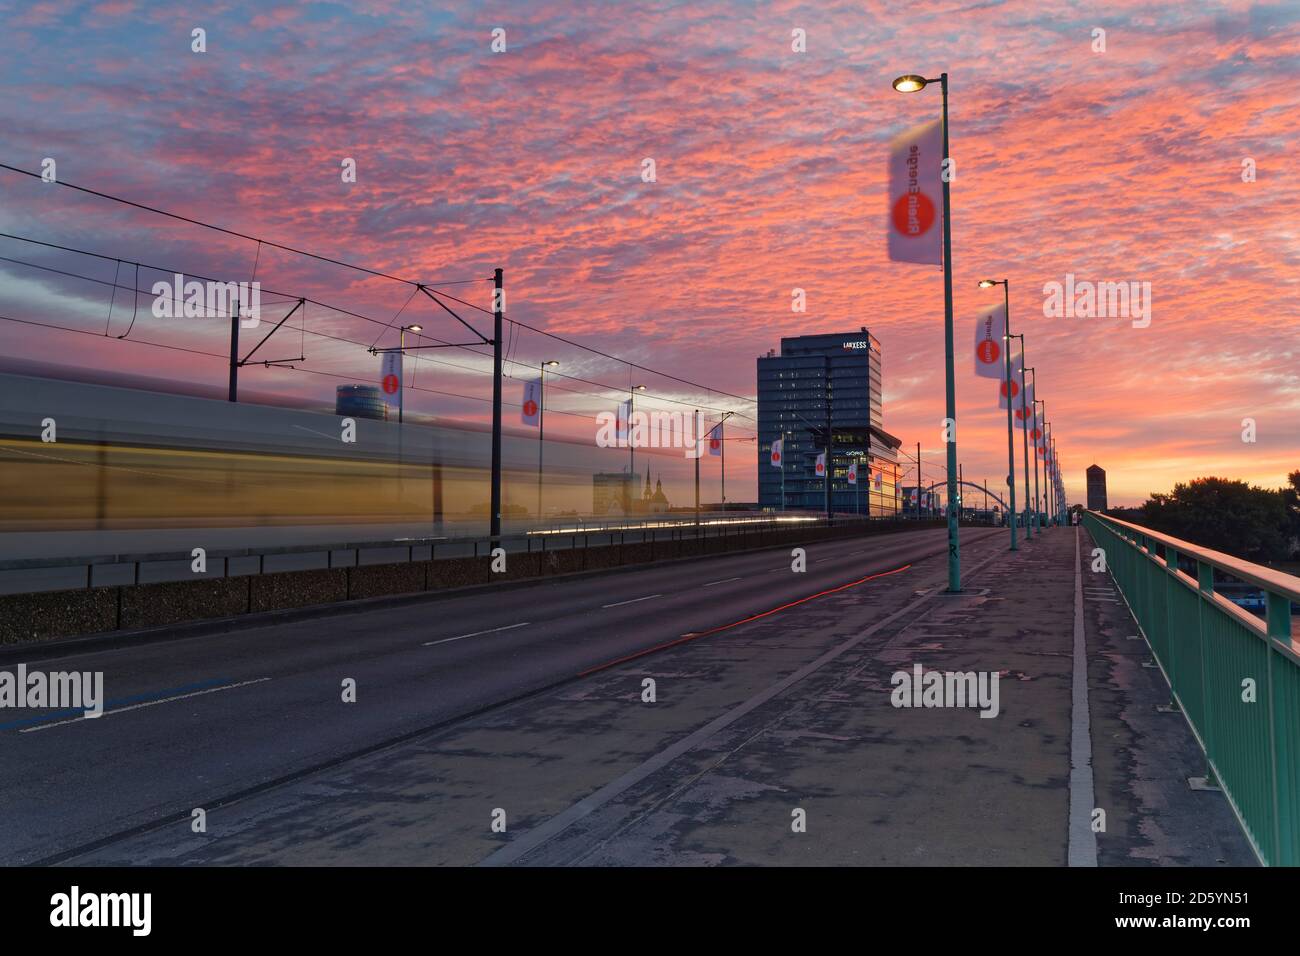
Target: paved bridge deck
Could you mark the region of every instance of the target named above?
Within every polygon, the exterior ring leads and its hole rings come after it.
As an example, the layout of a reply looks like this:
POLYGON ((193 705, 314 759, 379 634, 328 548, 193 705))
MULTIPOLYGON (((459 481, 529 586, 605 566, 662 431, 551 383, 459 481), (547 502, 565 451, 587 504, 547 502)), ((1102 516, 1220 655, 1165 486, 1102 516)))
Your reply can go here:
MULTIPOLYGON (((1222 793, 1190 790, 1186 778, 1204 773, 1203 759, 1182 717, 1157 711, 1169 694, 1159 670, 1141 666, 1150 657, 1109 577, 1089 571, 1087 531, 1074 527, 1051 529, 1008 554, 1003 531, 963 546, 965 594, 946 596, 942 555, 640 657, 593 669, 581 677, 211 811, 205 836, 180 822, 122 839, 75 858, 78 863, 670 864, 1249 865, 1256 861, 1222 793), (895 673, 922 671, 997 673, 997 714, 982 718, 977 707, 895 707, 895 673), (1086 723, 1074 674, 1076 619, 1086 646, 1086 723), (1105 832, 1092 833, 1093 807, 1105 812, 1105 832), (642 701, 647 677, 655 681, 655 703, 642 701)), ((507 644, 478 643, 483 666, 518 667, 507 644)))

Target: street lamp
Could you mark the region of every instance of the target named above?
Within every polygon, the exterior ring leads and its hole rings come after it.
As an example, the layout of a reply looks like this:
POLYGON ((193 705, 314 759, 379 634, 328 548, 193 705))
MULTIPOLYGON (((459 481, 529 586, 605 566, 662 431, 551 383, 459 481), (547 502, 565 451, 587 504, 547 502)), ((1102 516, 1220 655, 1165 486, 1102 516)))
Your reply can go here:
POLYGON ((399 347, 399 361, 401 365, 399 372, 399 388, 398 392, 399 408, 399 425, 403 420, 404 398, 405 386, 404 377, 405 339, 406 332, 421 333, 424 328, 418 324, 400 326, 399 347))
POLYGON ((1007 407, 1008 471, 1006 482, 1009 489, 1009 506, 1010 550, 1017 551, 1016 516, 1013 432, 1013 397, 1011 373, 1011 355, 1009 315, 1009 280, 984 279, 979 282, 979 286, 985 289, 1000 285, 1004 288, 1004 332, 1003 339, 1004 363, 1004 380, 1003 387, 1006 393, 1007 407))
MULTIPOLYGON (((629 450, 629 463, 630 479, 633 483, 632 494, 636 492, 635 479, 636 475, 634 463, 634 452, 632 418, 634 407, 635 393, 647 391, 647 385, 642 384, 630 387, 630 392, 627 427, 629 450)), ((632 498, 629 497, 629 512, 632 498)))
POLYGON ((1019 339, 1021 347, 1020 404, 1019 411, 1021 416, 1022 436, 1022 442, 1024 449, 1023 464, 1026 514, 1025 523, 1025 533, 1026 539, 1032 538, 1034 522, 1030 516, 1029 507, 1029 465, 1027 449, 1027 438, 1028 424, 1025 418, 1027 393, 1025 376, 1027 369, 1025 368, 1026 350, 1025 335, 1021 333, 1008 338, 1019 339))
POLYGON ((908 74, 896 78, 893 82, 893 86, 896 91, 903 92, 912 92, 922 90, 930 81, 919 75, 913 74, 908 74))
POLYGON ((543 517, 543 459, 544 435, 545 383, 546 369, 560 366, 560 362, 553 360, 540 362, 540 388, 538 416, 539 437, 538 460, 538 518, 539 524, 543 517))
MULTIPOLYGON (((1039 510, 1041 506, 1040 493, 1038 485, 1038 475, 1039 467, 1036 453, 1035 456, 1035 509, 1036 519, 1039 523, 1040 532, 1043 528, 1039 510)), ((1041 423, 1045 414, 1045 401, 1035 398, 1034 418, 1035 430, 1041 431, 1041 423), (1043 406, 1043 412, 1039 412, 1039 406, 1043 406)), ((1047 475, 1044 469, 1044 482, 1043 489, 1046 490, 1047 475)))
MULTIPOLYGON (((948 593, 961 592, 958 514, 951 504, 959 499, 957 484, 956 407, 953 334, 953 310, 951 232, 951 209, 949 175, 948 73, 944 72, 939 76, 942 98, 942 151, 943 161, 941 181, 943 213, 943 249, 945 312, 945 377, 947 422, 953 431, 947 444, 948 516, 948 593)), ((892 81, 894 89, 903 93, 915 92, 936 81, 917 74, 905 74, 892 81)))

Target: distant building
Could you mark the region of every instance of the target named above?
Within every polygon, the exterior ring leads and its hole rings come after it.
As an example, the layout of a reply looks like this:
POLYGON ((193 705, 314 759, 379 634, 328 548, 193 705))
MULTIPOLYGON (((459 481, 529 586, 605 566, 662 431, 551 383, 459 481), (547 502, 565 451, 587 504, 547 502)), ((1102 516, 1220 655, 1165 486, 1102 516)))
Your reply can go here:
POLYGON ((633 485, 633 476, 625 471, 615 473, 593 473, 593 504, 592 511, 594 515, 625 515, 629 509, 633 485))
POLYGON ((662 478, 658 480, 652 493, 651 488, 651 477, 649 468, 647 468, 645 487, 641 499, 633 504, 632 511, 642 513, 660 513, 667 512, 670 508, 670 504, 662 488, 662 478))
POLYGON ((647 467, 644 489, 639 497, 633 497, 635 476, 626 472, 593 474, 593 515, 615 515, 624 516, 630 514, 661 513, 667 512, 671 506, 663 490, 661 477, 652 489, 650 471, 647 467))
POLYGON ((1088 467, 1086 471, 1087 499, 1087 506, 1090 511, 1105 511, 1107 507, 1106 473, 1102 468, 1095 464, 1088 467))
POLYGON ((822 450, 808 428, 824 428, 829 417, 832 432, 830 470, 833 511, 891 514, 898 510, 897 485, 898 465, 897 450, 902 441, 883 431, 881 405, 881 351, 878 339, 864 331, 782 338, 780 356, 771 351, 757 360, 759 507, 766 510, 824 510, 824 479, 815 473, 815 461, 822 450), (770 464, 772 441, 784 438, 784 472, 770 464), (848 484, 848 468, 854 462, 858 463, 858 486, 848 484))

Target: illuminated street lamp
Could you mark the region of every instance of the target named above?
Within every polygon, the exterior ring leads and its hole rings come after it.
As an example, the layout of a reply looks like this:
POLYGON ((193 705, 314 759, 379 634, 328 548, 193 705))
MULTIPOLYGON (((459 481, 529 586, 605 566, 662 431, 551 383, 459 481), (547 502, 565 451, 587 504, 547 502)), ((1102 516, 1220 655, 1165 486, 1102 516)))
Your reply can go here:
POLYGON ((399 385, 398 394, 399 416, 399 425, 403 420, 404 397, 405 387, 404 363, 405 355, 405 334, 409 331, 417 334, 421 332, 423 327, 418 324, 401 326, 399 340, 399 385))
MULTIPOLYGON (((942 97, 942 141, 943 173, 941 177, 943 216, 943 250, 945 309, 945 361, 946 417, 953 431, 947 444, 948 520, 948 593, 961 592, 958 510, 951 505, 959 500, 956 436, 956 408, 953 333, 953 311, 950 189, 948 172, 949 166, 948 76, 945 71, 937 80, 940 84, 942 97)), ((903 93, 917 92, 936 81, 917 74, 905 74, 893 80, 893 89, 903 93)))
POLYGON ((986 289, 999 285, 1004 287, 1004 320, 1005 326, 1003 339, 1004 363, 1004 380, 1003 387, 1006 393, 1007 406, 1008 473, 1006 483, 1009 489, 1009 502, 1010 550, 1014 551, 1018 550, 1016 527, 1016 517, 1013 430, 1013 397, 1011 373, 1011 353, 1009 315, 1009 280, 984 279, 979 282, 979 286, 986 289))

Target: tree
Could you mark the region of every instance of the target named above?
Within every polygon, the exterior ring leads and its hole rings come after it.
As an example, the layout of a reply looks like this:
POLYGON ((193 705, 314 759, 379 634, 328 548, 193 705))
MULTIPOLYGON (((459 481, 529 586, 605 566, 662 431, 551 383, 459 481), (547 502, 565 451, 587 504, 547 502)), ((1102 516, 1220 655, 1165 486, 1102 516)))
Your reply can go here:
MULTIPOLYGON (((1286 499, 1287 492, 1251 486, 1242 481, 1210 477, 1177 484, 1171 494, 1154 493, 1142 507, 1145 526, 1198 545, 1257 562, 1289 558, 1292 524, 1300 519, 1300 509, 1291 510, 1286 499)), ((1290 476, 1295 488, 1289 490, 1292 495, 1300 494, 1300 470, 1290 476)))

